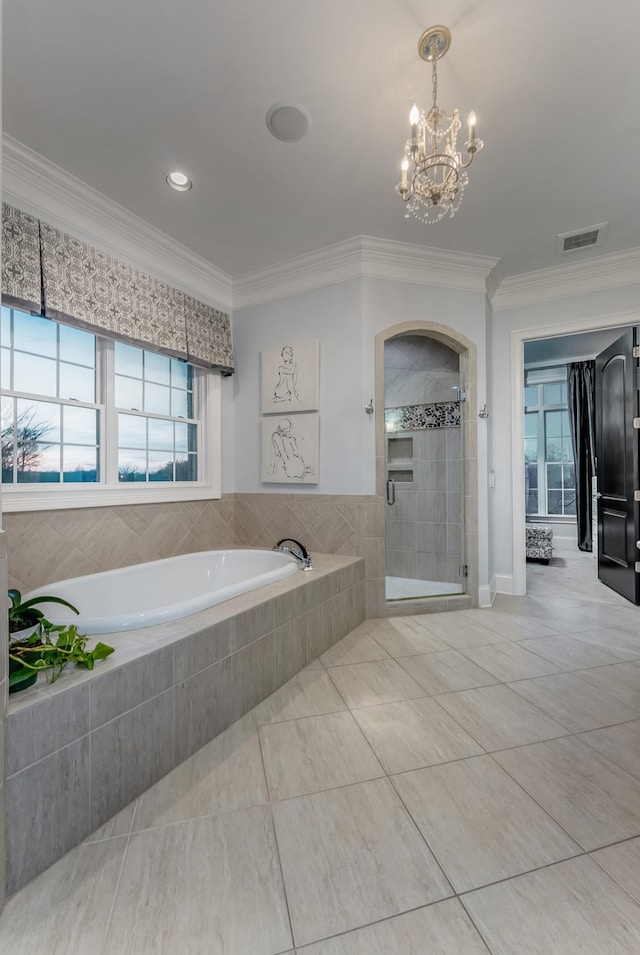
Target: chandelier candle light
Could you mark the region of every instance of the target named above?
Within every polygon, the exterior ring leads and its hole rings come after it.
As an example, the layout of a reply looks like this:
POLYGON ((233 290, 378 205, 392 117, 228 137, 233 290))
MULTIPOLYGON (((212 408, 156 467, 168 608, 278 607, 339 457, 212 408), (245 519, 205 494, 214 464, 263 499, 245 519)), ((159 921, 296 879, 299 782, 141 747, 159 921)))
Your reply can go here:
POLYGON ((477 136, 475 112, 470 112, 468 119, 468 138, 465 143, 466 159, 457 150, 457 134, 461 127, 458 109, 448 115, 437 106, 437 62, 448 51, 451 41, 450 31, 445 26, 435 26, 425 31, 419 40, 418 51, 421 58, 432 63, 433 106, 426 112, 414 105, 410 113, 411 137, 406 141, 401 166, 401 180, 395 190, 406 203, 405 218, 412 216, 425 223, 437 222, 446 215, 453 217, 459 208, 464 190, 469 180, 465 170, 471 163, 476 152, 482 149, 483 143, 477 136))

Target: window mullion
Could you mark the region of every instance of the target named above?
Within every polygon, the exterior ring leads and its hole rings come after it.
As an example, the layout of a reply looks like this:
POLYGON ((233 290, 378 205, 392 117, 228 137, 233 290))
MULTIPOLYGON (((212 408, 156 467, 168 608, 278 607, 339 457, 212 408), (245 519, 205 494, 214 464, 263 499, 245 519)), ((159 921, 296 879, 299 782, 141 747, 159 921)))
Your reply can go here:
POLYGON ((101 442, 101 459, 104 463, 105 484, 114 485, 118 484, 118 425, 117 412, 115 408, 115 353, 114 344, 109 340, 103 339, 98 341, 101 355, 100 368, 100 392, 104 410, 104 436, 101 442))
POLYGON ((538 468, 538 481, 539 485, 538 508, 538 513, 546 516, 548 512, 547 489, 546 446, 545 411, 543 401, 543 385, 538 385, 538 468))

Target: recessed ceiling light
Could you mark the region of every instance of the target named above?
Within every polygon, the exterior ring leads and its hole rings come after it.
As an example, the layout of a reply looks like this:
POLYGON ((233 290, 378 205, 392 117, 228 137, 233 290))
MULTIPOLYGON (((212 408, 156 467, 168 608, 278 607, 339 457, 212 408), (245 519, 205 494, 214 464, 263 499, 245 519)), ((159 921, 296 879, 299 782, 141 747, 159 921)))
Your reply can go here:
POLYGON ((169 186, 175 190, 184 192, 189 191, 192 187, 192 181, 183 173, 178 171, 174 171, 167 174, 166 179, 169 186))
POLYGON ((276 104, 269 109, 266 116, 266 125, 273 136, 277 139, 284 142, 294 142, 304 138, 310 126, 310 115, 302 106, 291 104, 276 104))

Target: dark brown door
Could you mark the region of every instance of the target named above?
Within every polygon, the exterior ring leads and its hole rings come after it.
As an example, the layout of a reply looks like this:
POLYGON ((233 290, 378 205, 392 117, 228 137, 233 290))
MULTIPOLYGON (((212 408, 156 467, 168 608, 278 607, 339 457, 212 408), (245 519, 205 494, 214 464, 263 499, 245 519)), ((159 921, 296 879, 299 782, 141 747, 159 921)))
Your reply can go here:
POLYGON ((634 418, 638 418, 638 360, 634 355, 634 346, 639 344, 639 328, 631 328, 596 358, 596 448, 598 488, 597 522, 598 526, 598 576, 601 581, 634 603, 640 603, 640 574, 636 573, 636 560, 640 560, 640 552, 635 545, 639 538, 638 515, 639 505, 635 500, 635 491, 640 488, 638 477, 638 430, 634 428, 634 418))

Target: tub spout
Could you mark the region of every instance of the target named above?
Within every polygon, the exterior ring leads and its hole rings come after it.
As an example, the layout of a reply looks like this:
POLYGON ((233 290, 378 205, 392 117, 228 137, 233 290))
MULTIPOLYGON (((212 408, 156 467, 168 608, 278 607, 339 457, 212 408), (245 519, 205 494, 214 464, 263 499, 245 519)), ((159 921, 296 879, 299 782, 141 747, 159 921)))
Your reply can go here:
POLYGON ((274 545, 273 550, 291 554, 300 564, 305 571, 312 570, 312 560, 303 544, 294 539, 282 539, 274 545), (295 545, 295 549, 289 546, 286 545, 295 545))

